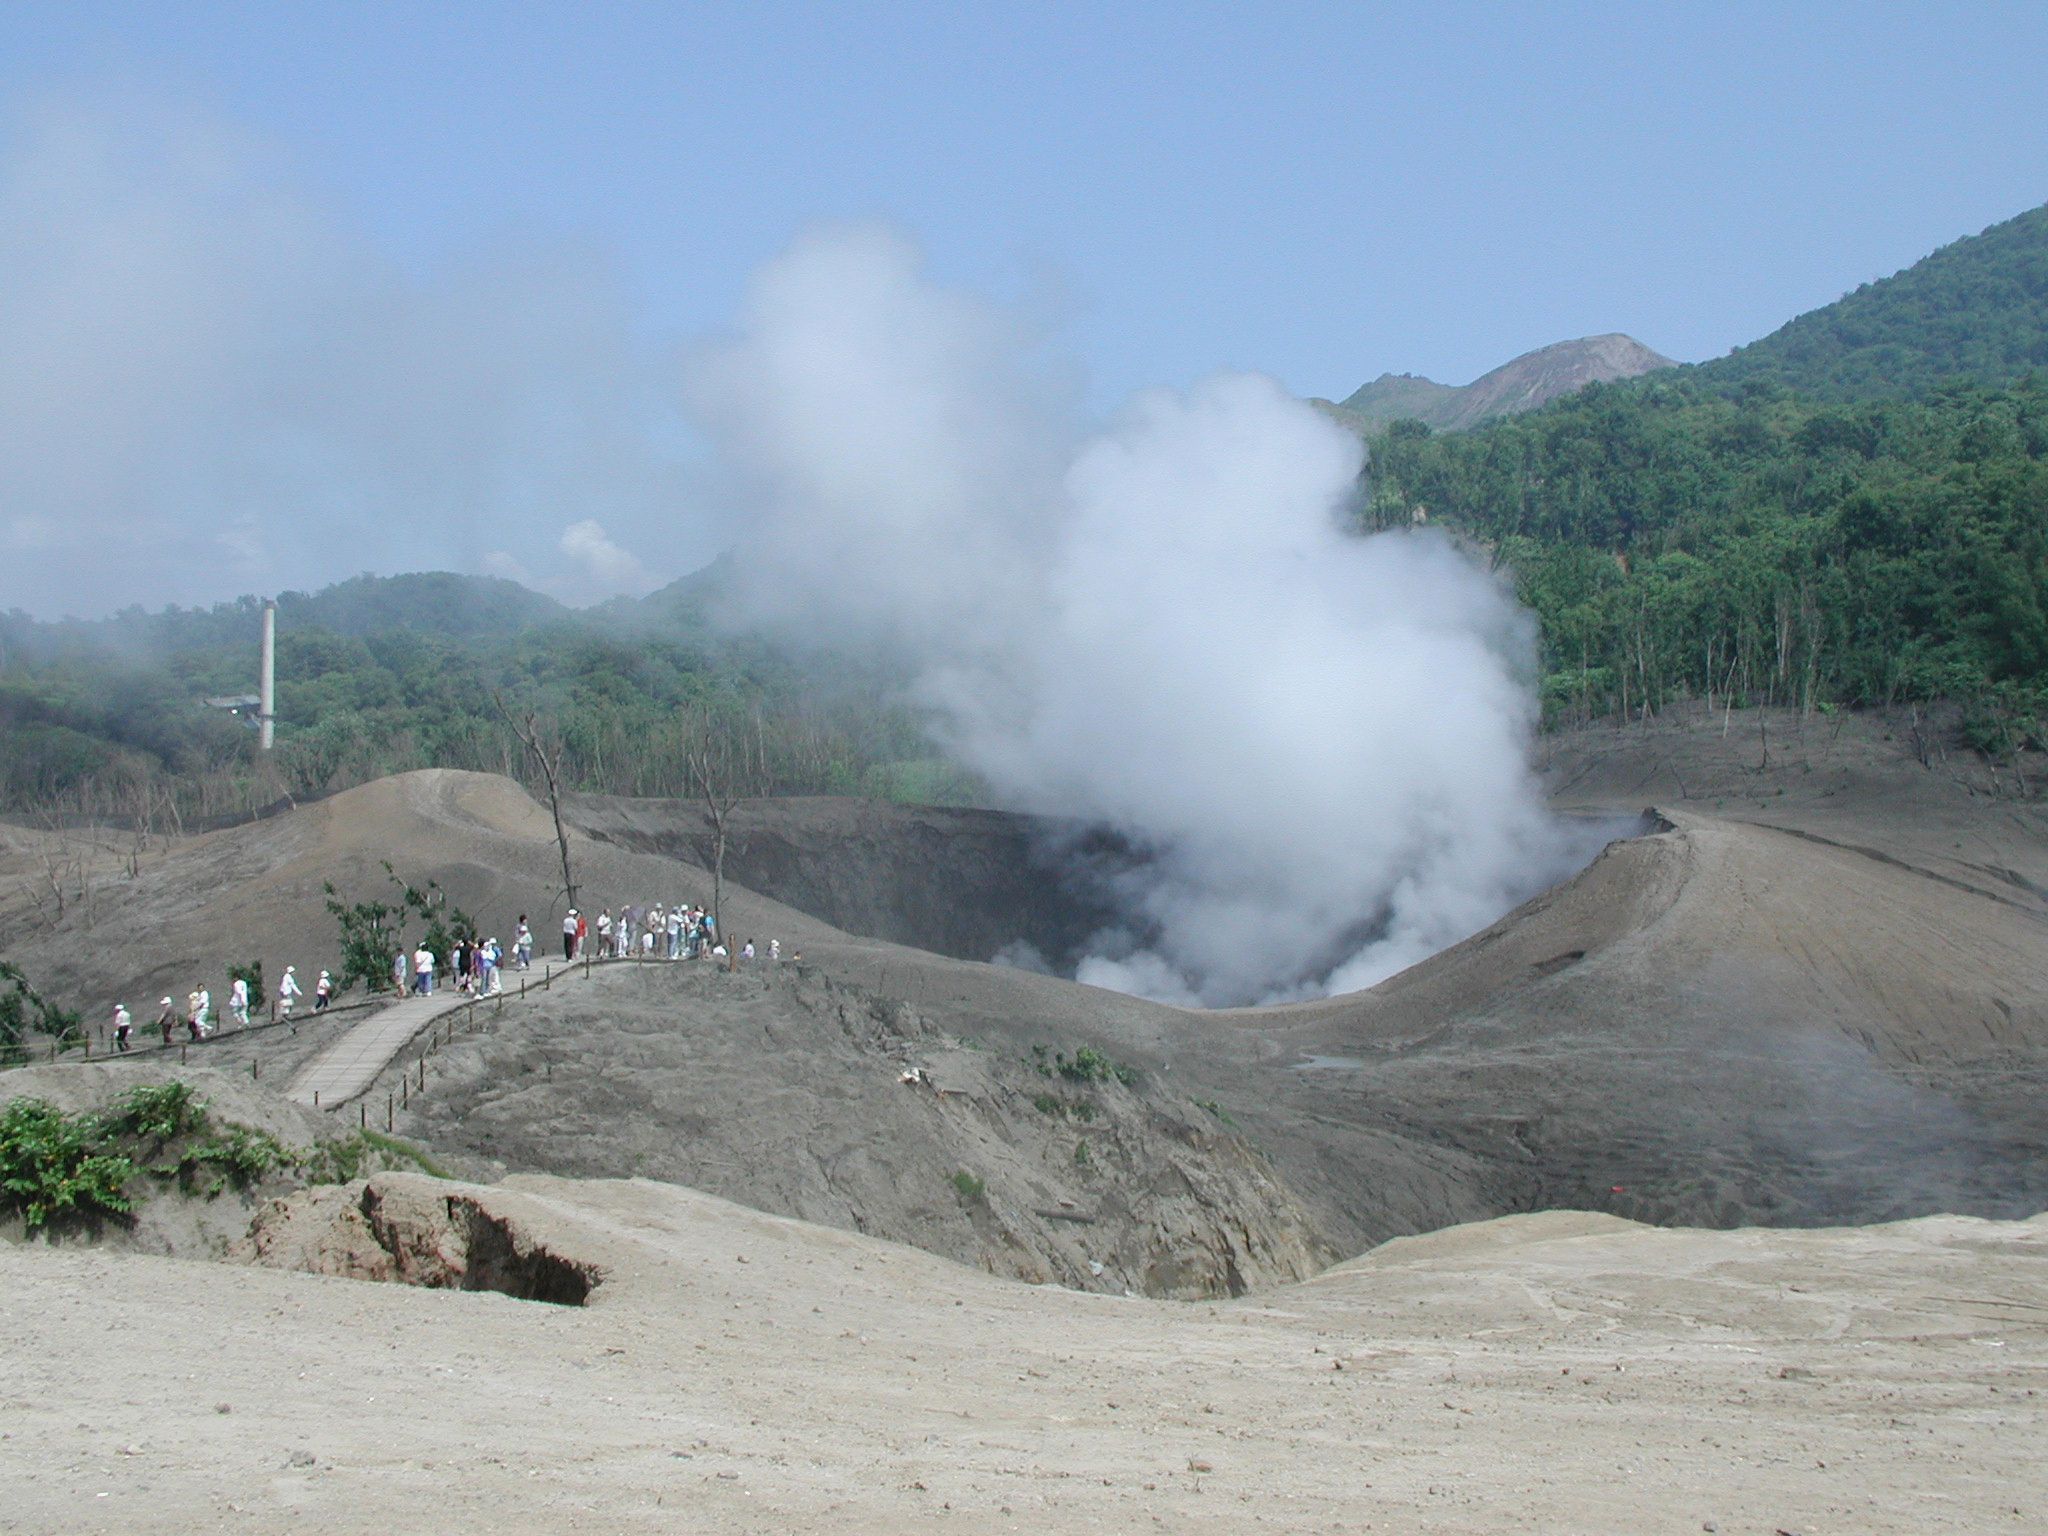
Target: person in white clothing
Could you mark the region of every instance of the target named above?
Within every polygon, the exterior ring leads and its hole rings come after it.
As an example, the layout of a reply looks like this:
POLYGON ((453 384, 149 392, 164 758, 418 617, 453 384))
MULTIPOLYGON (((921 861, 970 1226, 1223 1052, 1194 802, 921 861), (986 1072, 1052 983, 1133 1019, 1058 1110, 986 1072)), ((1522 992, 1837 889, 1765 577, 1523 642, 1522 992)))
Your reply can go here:
POLYGON ((246 1027, 249 1022, 249 1007, 250 993, 246 978, 237 976, 232 983, 228 1008, 231 1014, 239 1025, 246 1027))
POLYGON ((284 1018, 289 1018, 297 1001, 302 995, 302 989, 296 978, 295 967, 288 965, 279 984, 278 991, 279 1014, 284 1018))
POLYGON ((417 995, 426 996, 431 994, 435 957, 431 951, 422 946, 413 952, 414 990, 417 995))
POLYGON ((113 1038, 116 1050, 124 1053, 129 1051, 132 1022, 129 1012, 123 1004, 117 1004, 114 1009, 113 1018, 113 1038))

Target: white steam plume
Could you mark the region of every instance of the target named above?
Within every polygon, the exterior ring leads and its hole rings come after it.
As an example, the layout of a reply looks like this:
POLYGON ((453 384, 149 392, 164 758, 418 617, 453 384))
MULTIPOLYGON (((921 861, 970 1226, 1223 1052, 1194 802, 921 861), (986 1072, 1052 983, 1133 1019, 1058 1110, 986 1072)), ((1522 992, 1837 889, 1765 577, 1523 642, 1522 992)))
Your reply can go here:
POLYGON ((1259 375, 1216 375, 1185 395, 1164 388, 1138 396, 1108 430, 1084 437, 1075 404, 1029 364, 1031 337, 994 305, 930 286, 908 241, 864 225, 813 234, 761 272, 739 335, 707 353, 695 376, 697 411, 754 514, 741 561, 749 616, 889 640, 912 658, 950 749, 1020 807, 1108 821, 1159 852, 1128 893, 1146 943, 1107 937, 1080 979, 1178 1001, 1229 1004, 1365 986, 1482 926, 1569 868, 1570 841, 1547 814, 1525 762, 1531 626, 1498 583, 1436 534, 1350 535, 1341 521, 1361 468, 1357 441, 1259 375))

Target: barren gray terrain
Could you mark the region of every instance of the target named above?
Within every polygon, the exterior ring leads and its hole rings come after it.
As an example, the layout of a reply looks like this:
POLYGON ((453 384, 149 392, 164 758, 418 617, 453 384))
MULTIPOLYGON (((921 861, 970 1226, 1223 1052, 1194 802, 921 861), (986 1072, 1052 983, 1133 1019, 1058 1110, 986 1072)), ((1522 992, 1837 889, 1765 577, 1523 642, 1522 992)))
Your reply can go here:
MULTIPOLYGON (((492 1529, 612 1529, 685 1527, 893 1530, 929 1517, 969 1529, 1246 1528, 1898 1531, 2027 1529, 2040 1477, 2012 1448, 2039 1434, 2039 1222, 2048 1191, 2048 836, 2029 783, 1955 751, 1912 718, 1697 715, 1546 737, 1542 766, 1560 809, 1643 819, 1581 872, 1462 943, 1367 992, 1274 1008, 1192 1012, 985 961, 1017 937, 1061 961, 1099 918, 1104 868, 1142 855, 1112 840, 997 813, 817 801, 746 806, 731 848, 727 932, 782 944, 786 960, 727 972, 699 962, 537 968, 525 986, 425 1034, 330 1125, 389 1127, 474 1185, 387 1176, 273 1207, 244 1256, 327 1279, 60 1244, 8 1250, 9 1463, 31 1497, 0 1513, 0 1530, 69 1530, 78 1498, 108 1495, 106 1529, 401 1529, 431 1501, 492 1529), (356 1276, 500 1290, 534 1253, 589 1280, 588 1307, 362 1285, 356 1276), (180 1425, 209 1464, 174 1467, 134 1419, 180 1425)), ((506 779, 437 771, 381 781, 271 820, 134 850, 40 829, 0 828, 0 937, 52 991, 138 1012, 245 957, 310 978, 334 945, 320 885, 374 895, 387 857, 506 935, 521 909, 546 941, 560 911, 548 814, 506 779)), ((710 898, 702 815, 685 803, 583 800, 571 808, 585 907, 710 898)), ((338 1013, 15 1081, 80 1104, 140 1074, 206 1068, 244 1119, 360 1014, 338 1013)), ((256 1198, 184 1221, 159 1213, 143 1249, 219 1255, 256 1198)))

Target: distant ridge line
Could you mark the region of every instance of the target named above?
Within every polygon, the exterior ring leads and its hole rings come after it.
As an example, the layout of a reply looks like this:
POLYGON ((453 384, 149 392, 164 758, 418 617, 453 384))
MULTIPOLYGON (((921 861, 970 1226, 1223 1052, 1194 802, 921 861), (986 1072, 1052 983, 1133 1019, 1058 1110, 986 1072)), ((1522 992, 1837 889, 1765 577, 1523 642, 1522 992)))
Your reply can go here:
POLYGON ((1397 419, 1419 420, 1439 430, 1460 430, 1491 418, 1528 411, 1594 383, 1611 383, 1679 365, 1621 332, 1558 342, 1518 356, 1465 386, 1447 386, 1417 375, 1383 374, 1340 403, 1318 400, 1312 402, 1332 417, 1362 433, 1379 430, 1397 419))

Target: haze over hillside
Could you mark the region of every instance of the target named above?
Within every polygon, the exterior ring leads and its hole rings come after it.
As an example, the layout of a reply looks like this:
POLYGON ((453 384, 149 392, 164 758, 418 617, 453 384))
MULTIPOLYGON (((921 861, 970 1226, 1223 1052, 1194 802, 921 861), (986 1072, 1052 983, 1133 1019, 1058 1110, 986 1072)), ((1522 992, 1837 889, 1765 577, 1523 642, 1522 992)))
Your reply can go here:
POLYGON ((1448 386, 1414 374, 1383 374, 1340 403, 1315 402, 1333 417, 1364 434, 1400 419, 1421 420, 1440 430, 1463 429, 1490 418, 1527 411, 1596 382, 1612 382, 1675 366, 1674 361, 1619 332, 1556 343, 1516 357, 1466 386, 1448 386))

